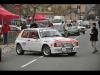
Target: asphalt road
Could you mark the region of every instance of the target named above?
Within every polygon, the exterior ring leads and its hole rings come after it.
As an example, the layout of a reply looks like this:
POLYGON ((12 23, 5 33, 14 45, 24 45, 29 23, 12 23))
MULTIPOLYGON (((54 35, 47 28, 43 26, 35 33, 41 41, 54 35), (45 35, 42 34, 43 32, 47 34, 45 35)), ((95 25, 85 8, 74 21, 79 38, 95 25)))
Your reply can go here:
MULTIPOLYGON (((78 36, 73 37, 76 38, 78 41, 79 39, 80 48, 79 52, 74 56, 60 55, 56 55, 48 57, 44 57, 39 54, 31 53, 26 53, 23 55, 17 55, 15 49, 12 50, 8 53, 2 56, 2 62, 0 62, 0 68, 1 72, 3 70, 11 70, 14 71, 12 70, 20 71, 18 70, 25 71, 29 71, 27 70, 36 71, 56 71, 60 70, 61 72, 61 70, 66 71, 74 71, 72 70, 76 71, 83 70, 81 71, 86 70, 86 71, 90 70, 88 71, 100 70, 100 40, 97 44, 97 47, 99 51, 98 53, 94 54, 92 54, 92 49, 90 45, 89 36, 89 29, 84 36, 83 34, 77 37, 78 36)), ((99 34, 99 40, 100 38, 100 32, 99 34)))

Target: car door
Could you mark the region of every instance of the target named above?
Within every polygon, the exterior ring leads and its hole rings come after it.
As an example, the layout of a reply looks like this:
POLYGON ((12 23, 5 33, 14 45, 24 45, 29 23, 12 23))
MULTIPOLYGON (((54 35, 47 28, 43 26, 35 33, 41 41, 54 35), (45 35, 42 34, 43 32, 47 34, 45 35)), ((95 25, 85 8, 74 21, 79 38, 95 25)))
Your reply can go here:
POLYGON ((35 51, 41 51, 41 45, 42 47, 41 42, 41 41, 38 34, 37 30, 34 30, 30 31, 28 42, 29 48, 30 46, 30 50, 35 51), (35 35, 35 36, 32 35, 36 34, 35 35))
POLYGON ((22 48, 25 50, 30 50, 29 40, 28 35, 29 37, 29 30, 24 30, 21 36, 21 40, 20 38, 22 48))

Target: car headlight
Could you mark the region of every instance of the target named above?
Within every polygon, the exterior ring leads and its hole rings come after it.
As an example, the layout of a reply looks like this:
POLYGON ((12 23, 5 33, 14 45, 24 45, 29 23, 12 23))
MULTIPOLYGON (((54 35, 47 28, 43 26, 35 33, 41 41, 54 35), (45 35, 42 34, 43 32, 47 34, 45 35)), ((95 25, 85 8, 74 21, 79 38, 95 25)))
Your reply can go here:
POLYGON ((73 45, 74 46, 78 46, 80 44, 78 42, 74 42, 73 45))
POLYGON ((71 43, 62 43, 62 47, 73 47, 73 44, 71 43))
POLYGON ((54 47, 61 47, 63 45, 59 42, 55 42, 54 45, 54 47))

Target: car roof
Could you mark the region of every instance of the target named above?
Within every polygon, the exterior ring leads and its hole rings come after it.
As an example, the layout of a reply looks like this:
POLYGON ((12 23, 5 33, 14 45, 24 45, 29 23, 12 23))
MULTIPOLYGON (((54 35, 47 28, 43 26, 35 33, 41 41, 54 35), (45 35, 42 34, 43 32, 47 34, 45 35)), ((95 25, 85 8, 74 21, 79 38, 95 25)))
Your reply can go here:
POLYGON ((23 30, 38 30, 43 29, 50 30, 54 30, 56 29, 46 28, 28 28, 23 30))

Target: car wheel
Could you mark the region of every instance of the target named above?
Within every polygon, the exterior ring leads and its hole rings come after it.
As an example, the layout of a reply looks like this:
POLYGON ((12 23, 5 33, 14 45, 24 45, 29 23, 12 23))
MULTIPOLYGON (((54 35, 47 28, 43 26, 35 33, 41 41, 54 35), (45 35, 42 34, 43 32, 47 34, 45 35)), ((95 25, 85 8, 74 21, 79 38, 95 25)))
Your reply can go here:
POLYGON ((68 53, 69 56, 73 56, 77 53, 75 52, 71 53, 68 53))
POLYGON ((70 33, 67 33, 67 36, 70 36, 70 33))
POLYGON ((42 49, 42 54, 45 56, 50 56, 51 55, 51 51, 49 46, 44 46, 42 49))
POLYGON ((21 45, 17 45, 16 48, 16 53, 19 55, 23 55, 24 53, 24 49, 23 51, 21 45))
POLYGON ((78 32, 77 35, 80 35, 80 32, 78 32))
POLYGON ((83 34, 85 34, 85 31, 83 31, 83 34))

